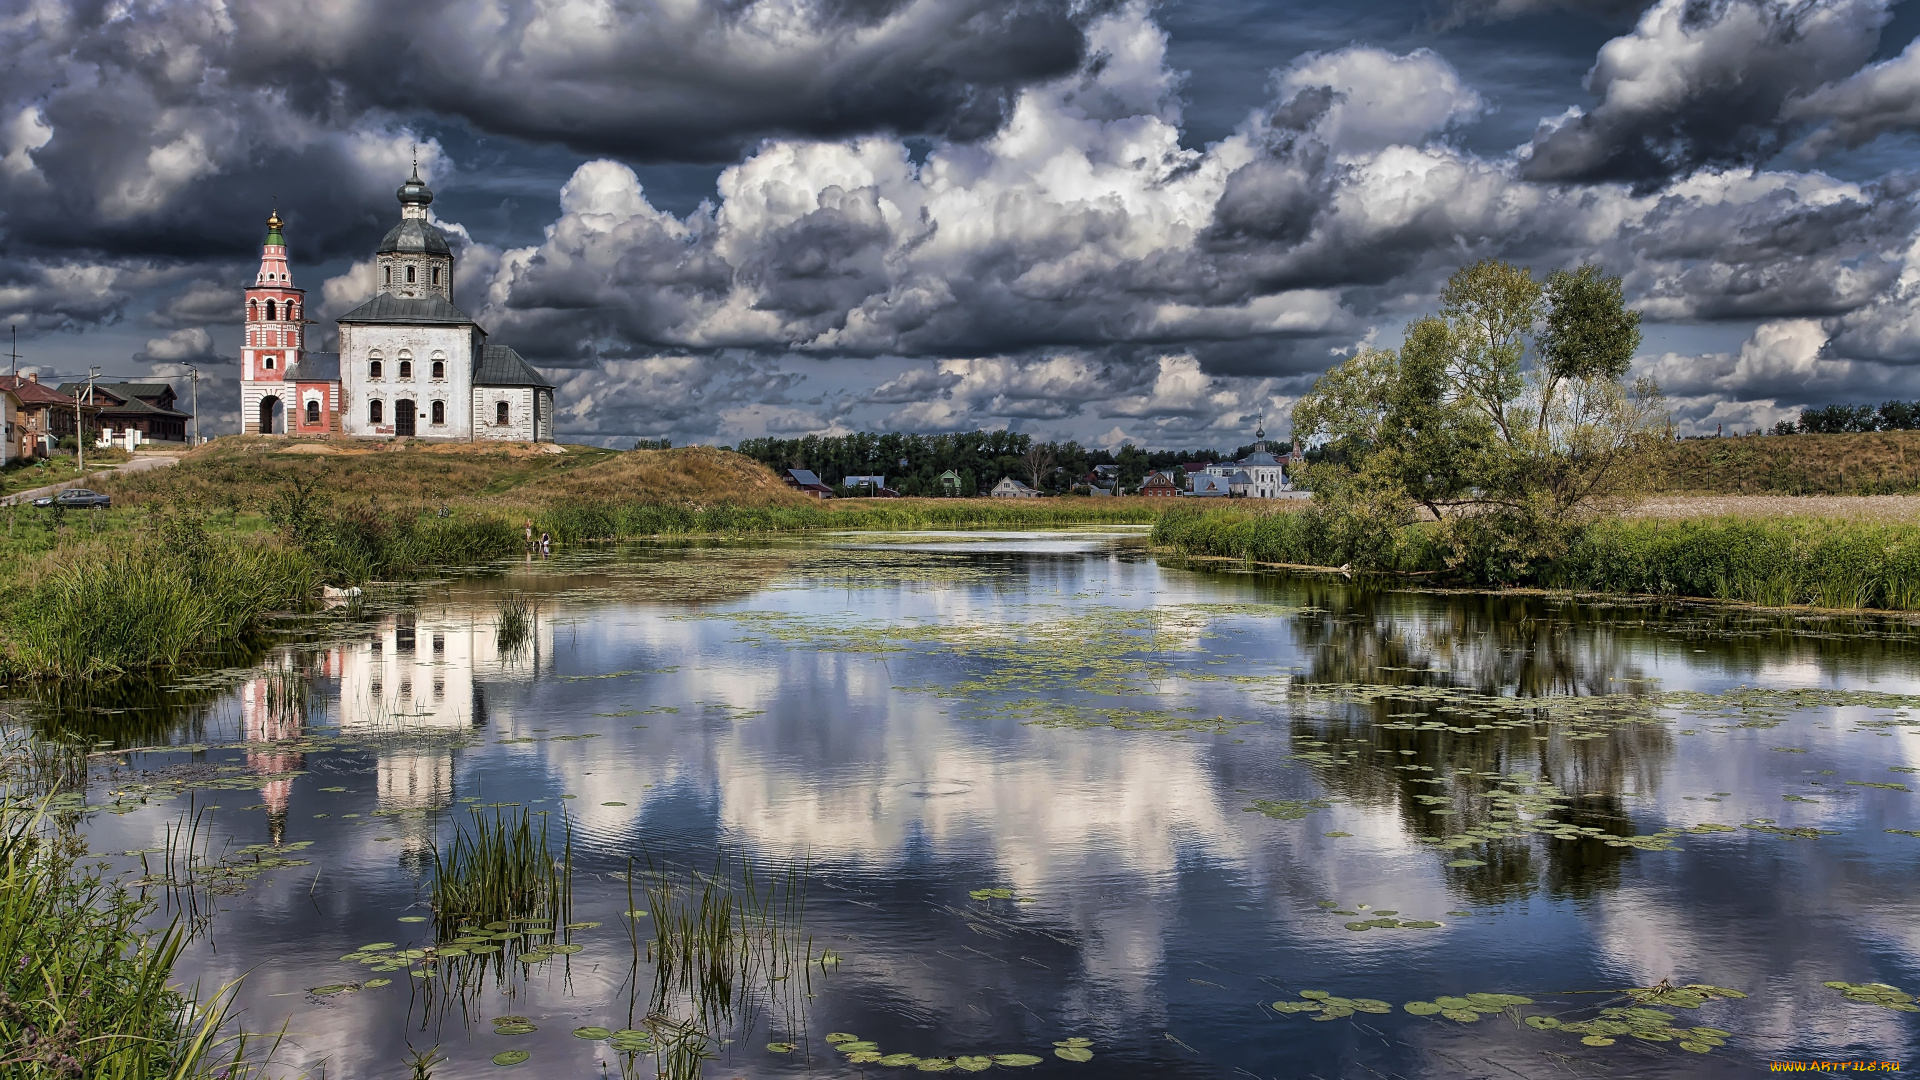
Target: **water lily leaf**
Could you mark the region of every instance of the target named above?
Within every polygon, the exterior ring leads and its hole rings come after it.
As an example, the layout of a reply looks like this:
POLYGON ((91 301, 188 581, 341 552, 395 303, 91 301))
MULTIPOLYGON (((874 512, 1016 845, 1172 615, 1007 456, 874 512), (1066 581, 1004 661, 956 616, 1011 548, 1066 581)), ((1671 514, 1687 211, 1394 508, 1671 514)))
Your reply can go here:
POLYGON ((995 1064, 1012 1067, 1019 1067, 1035 1065, 1041 1063, 1043 1059, 1033 1055, 1016 1053, 992 1055, 992 1059, 995 1064))
POLYGON ((1385 1014, 1391 1012, 1391 1004, 1374 999, 1353 999, 1351 1007, 1356 1010, 1372 1014, 1385 1014))
POLYGON ((359 984, 330 984, 330 985, 313 988, 307 992, 317 995, 329 996, 359 989, 359 984))
POLYGON ((770 1042, 765 1047, 771 1052, 782 1054, 787 1054, 792 1053, 798 1049, 797 1044, 788 1042, 770 1042))
POLYGON ((1697 1053, 1709 1053, 1714 1048, 1713 1044, 1691 1040, 1682 1040, 1677 1045, 1682 1049, 1697 1053))
POLYGON ((1066 1060, 1078 1062, 1090 1061, 1093 1056, 1092 1051, 1084 1047, 1073 1046, 1069 1047, 1057 1047, 1054 1052, 1056 1056, 1066 1060))
POLYGON ((648 917, 650 913, 645 910, 630 910, 624 913, 627 917, 636 918, 648 917))
POLYGON ((918 1064, 921 1059, 916 1055, 908 1053, 898 1053, 878 1057, 875 1063, 891 1067, 904 1067, 918 1064))
POLYGON ((538 1029, 535 1025, 525 1022, 503 1024, 496 1022, 494 1028, 495 1034, 508 1036, 529 1034, 533 1033, 538 1029))
POLYGON ((883 1056, 876 1050, 861 1050, 848 1053, 847 1060, 854 1063, 873 1063, 882 1060, 883 1056))
POLYGON ((571 930, 576 930, 597 928, 602 925, 600 922, 576 922, 566 924, 564 929, 571 930))
POLYGON ((862 1040, 838 1043, 835 1048, 844 1053, 853 1053, 865 1051, 874 1051, 878 1049, 876 1042, 862 1040))
POLYGON ((595 1041, 609 1039, 612 1035, 612 1031, 603 1027, 593 1026, 585 1026, 574 1029, 573 1034, 576 1038, 595 1041))
POLYGON ((918 1071, 935 1072, 951 1071, 955 1066, 954 1062, 950 1059, 940 1058, 920 1059, 914 1066, 918 1071))
POLYGON ((584 946, 576 944, 551 944, 543 947, 548 951, 552 953, 569 955, 577 953, 583 950, 584 946))
POLYGON ((1405 1003, 1402 1007, 1405 1011, 1413 1015, 1423 1016, 1436 1014, 1443 1011, 1442 1006, 1430 1001, 1413 1001, 1405 1003))
POLYGON ((1481 860, 1464 858, 1450 861, 1445 864, 1448 868, 1467 868, 1488 865, 1485 861, 1481 860))
POLYGON ((1614 1045, 1615 1039, 1600 1035, 1589 1035, 1582 1038, 1582 1043, 1591 1046, 1609 1046, 1614 1045))
POLYGON ((1066 1047, 1070 1046, 1089 1047, 1093 1045, 1092 1040, 1080 1037, 1072 1037, 1067 1039, 1055 1042, 1053 1045, 1057 1047, 1066 1047))
POLYGON ((514 1066, 525 1062, 530 1059, 531 1055, 528 1051, 520 1050, 511 1050, 494 1055, 491 1060, 497 1066, 514 1066))
POLYGON ((1311 1000, 1323 1000, 1333 996, 1330 992, 1319 990, 1302 990, 1300 996, 1303 998, 1311 1000))
POLYGON ((501 931, 509 929, 511 924, 505 921, 494 921, 485 924, 484 929, 491 931, 501 931))
POLYGON ((963 1055, 955 1058, 954 1063, 956 1067, 964 1071, 975 1072, 988 1070, 992 1065, 994 1060, 989 1056, 979 1055, 963 1055))
POLYGON ((840 1032, 830 1032, 825 1037, 825 1041, 831 1044, 837 1044, 858 1041, 858 1036, 850 1033, 840 1032))
POLYGON ((1472 1001, 1464 997, 1454 996, 1440 996, 1433 1000, 1443 1009, 1464 1009, 1473 1007, 1472 1001))
POLYGON ((426 916, 402 916, 397 920, 404 923, 422 923, 428 921, 426 916))
POLYGON ((1469 1023, 1477 1021, 1480 1017, 1480 1013, 1470 1009, 1442 1009, 1440 1016, 1463 1023, 1469 1023))
POLYGON ((361 952, 378 952, 393 949, 396 943, 390 942, 379 942, 361 946, 358 951, 361 952))
POLYGON ((1561 1027, 1561 1022, 1555 1018, 1547 1016, 1532 1015, 1525 1017, 1523 1022, 1528 1026, 1538 1030, 1551 1030, 1561 1027))

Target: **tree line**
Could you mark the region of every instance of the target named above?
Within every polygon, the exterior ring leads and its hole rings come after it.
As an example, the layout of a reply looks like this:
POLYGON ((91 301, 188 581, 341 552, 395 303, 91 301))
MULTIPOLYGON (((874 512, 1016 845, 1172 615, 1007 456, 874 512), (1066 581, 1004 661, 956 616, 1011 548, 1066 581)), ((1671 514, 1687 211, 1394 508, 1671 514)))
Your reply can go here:
POLYGON ((1896 400, 1884 402, 1881 406, 1832 404, 1803 410, 1797 421, 1780 421, 1774 426, 1773 435, 1785 435, 1811 433, 1839 433, 1908 430, 1920 429, 1920 401, 1905 402, 1896 400))
POLYGON ((840 489, 846 476, 885 476, 889 487, 907 496, 978 495, 987 491, 1002 478, 1012 477, 1048 493, 1063 494, 1084 487, 1082 478, 1099 466, 1115 466, 1121 490, 1136 490, 1148 472, 1173 468, 1183 463, 1237 460, 1253 452, 1252 443, 1227 452, 1212 450, 1148 450, 1127 442, 1114 451, 1084 447, 1076 441, 1037 442, 1029 435, 1003 430, 977 430, 952 434, 858 433, 841 436, 811 435, 793 439, 761 438, 745 440, 733 449, 775 470, 806 469, 815 472, 824 484, 840 489), (939 478, 950 470, 959 477, 958 492, 948 492, 939 478))

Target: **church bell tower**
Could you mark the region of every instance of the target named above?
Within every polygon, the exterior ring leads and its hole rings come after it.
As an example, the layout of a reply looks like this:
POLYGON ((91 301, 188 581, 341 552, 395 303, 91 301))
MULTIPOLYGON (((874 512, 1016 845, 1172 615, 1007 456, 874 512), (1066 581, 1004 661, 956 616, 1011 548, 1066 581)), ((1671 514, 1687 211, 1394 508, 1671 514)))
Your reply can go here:
POLYGON ((242 429, 249 434, 287 434, 290 429, 293 384, 286 382, 287 372, 298 364, 304 349, 304 291, 291 285, 282 222, 276 210, 269 216, 260 267, 255 283, 246 290, 245 335, 242 352, 242 429))

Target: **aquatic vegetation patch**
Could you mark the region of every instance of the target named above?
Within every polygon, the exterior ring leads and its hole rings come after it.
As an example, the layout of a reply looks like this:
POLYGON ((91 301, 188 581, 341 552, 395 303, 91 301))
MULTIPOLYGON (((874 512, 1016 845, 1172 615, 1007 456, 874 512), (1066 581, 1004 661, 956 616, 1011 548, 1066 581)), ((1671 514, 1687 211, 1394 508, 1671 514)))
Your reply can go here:
POLYGON ((1317 798, 1306 800, 1256 800, 1252 806, 1245 808, 1247 812, 1257 812, 1271 819, 1288 821, 1301 820, 1318 810, 1329 808, 1335 804, 1331 800, 1317 798))
POLYGON ((1284 1000, 1273 1002, 1270 1007, 1281 1014, 1314 1013, 1311 1019, 1325 1021, 1351 1016, 1356 1012, 1382 1014, 1391 1013, 1392 1007, 1388 1002, 1366 998, 1350 998, 1334 995, 1326 991, 1307 990, 1300 993, 1300 1000, 1284 1000))
POLYGON ((1914 997, 1894 986, 1882 983, 1855 984, 1842 981, 1829 981, 1822 984, 1828 988, 1839 991, 1845 999, 1858 1003, 1873 1005, 1901 1012, 1920 1012, 1920 1004, 1916 1004, 1914 997))
MULTIPOLYGON (((875 1064, 892 1068, 910 1068, 925 1072, 943 1072, 947 1071, 982 1072, 994 1067, 1027 1067, 1043 1063, 1044 1057, 1026 1053, 968 1054, 938 1057, 923 1057, 910 1053, 884 1053, 877 1043, 846 1032, 830 1032, 824 1040, 852 1064, 875 1064)), ((1053 1043, 1053 1055, 1065 1061, 1085 1062, 1093 1059, 1092 1040, 1075 1037, 1053 1043)), ((791 1050, 774 1051, 785 1054, 791 1050)))

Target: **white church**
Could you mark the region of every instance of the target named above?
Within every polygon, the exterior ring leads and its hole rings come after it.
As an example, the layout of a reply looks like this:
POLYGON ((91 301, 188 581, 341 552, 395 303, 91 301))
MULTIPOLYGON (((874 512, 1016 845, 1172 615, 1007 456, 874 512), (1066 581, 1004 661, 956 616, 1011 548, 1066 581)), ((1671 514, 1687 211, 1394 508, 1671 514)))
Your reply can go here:
POLYGON ((245 433, 471 441, 478 440, 553 441, 554 387, 509 346, 488 343, 486 331, 452 303, 453 255, 444 234, 427 218, 433 195, 416 170, 397 192, 402 217, 376 250, 376 296, 338 319, 339 353, 313 353, 304 349, 304 292, 291 284, 281 218, 270 216, 259 274, 246 296, 246 334, 242 355, 241 407, 245 433))

